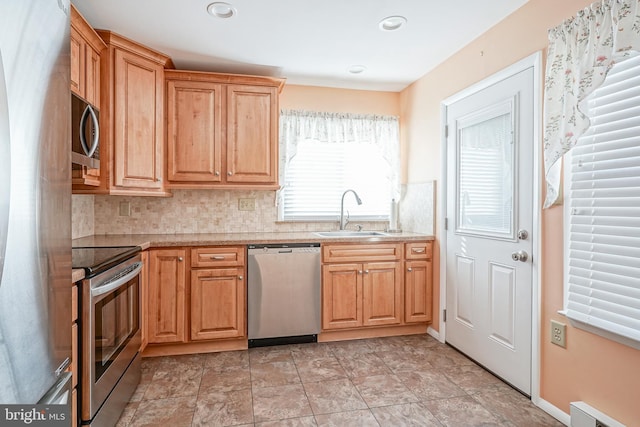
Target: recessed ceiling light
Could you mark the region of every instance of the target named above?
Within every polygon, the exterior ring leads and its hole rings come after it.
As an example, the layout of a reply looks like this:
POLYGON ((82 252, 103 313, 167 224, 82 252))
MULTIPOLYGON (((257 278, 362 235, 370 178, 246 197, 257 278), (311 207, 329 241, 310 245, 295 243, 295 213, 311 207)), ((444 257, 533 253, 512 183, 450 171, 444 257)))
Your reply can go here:
POLYGON ((364 72, 367 69, 366 66, 362 65, 353 65, 348 68, 348 72, 352 74, 360 74, 364 72))
POLYGON ((227 19, 232 17, 237 14, 236 10, 231 4, 224 2, 215 2, 207 5, 207 12, 211 15, 215 17, 223 19, 227 19))
POLYGON ((407 21, 406 17, 400 16, 390 16, 383 19, 379 22, 379 28, 383 31, 394 31, 399 29, 405 25, 407 21))

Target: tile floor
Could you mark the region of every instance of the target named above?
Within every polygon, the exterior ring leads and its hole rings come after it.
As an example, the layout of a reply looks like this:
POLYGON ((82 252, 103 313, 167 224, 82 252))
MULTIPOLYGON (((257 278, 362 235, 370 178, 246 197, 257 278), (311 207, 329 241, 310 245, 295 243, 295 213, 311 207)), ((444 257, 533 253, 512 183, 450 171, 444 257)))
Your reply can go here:
POLYGON ((118 423, 118 427, 149 426, 392 426, 563 426, 559 422, 536 407, 526 398, 455 350, 425 335, 415 335, 339 342, 258 348, 242 351, 144 359, 142 381, 118 423))

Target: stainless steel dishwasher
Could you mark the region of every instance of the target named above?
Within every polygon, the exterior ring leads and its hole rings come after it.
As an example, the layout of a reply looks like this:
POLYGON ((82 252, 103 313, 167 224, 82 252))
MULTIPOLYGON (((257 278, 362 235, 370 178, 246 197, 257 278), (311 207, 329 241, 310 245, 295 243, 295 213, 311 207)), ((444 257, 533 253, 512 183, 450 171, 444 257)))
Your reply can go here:
POLYGON ((316 243, 295 243, 290 244, 266 245, 248 245, 248 329, 249 347, 308 342, 316 342, 320 327, 320 245, 316 243))

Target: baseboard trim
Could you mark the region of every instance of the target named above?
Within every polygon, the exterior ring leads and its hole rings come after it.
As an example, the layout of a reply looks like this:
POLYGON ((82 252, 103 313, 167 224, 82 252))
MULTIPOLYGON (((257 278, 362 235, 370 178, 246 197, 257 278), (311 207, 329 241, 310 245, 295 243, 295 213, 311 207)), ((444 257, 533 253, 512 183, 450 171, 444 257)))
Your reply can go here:
POLYGON ((430 326, 427 329, 427 334, 431 336, 437 340, 443 343, 444 343, 444 340, 440 338, 440 333, 434 329, 430 326))
POLYGON ((571 425, 570 424, 570 415, 566 413, 557 407, 545 400, 541 398, 533 399, 532 397, 532 402, 541 409, 567 426, 571 425))

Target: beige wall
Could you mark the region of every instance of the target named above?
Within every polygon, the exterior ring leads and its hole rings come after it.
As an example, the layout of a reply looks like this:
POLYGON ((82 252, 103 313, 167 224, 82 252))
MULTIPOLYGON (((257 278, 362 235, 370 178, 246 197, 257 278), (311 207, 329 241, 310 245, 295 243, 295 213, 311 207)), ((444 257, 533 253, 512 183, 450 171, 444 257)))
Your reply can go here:
POLYGON ((287 109, 360 114, 374 114, 400 116, 400 94, 396 92, 384 92, 342 89, 308 86, 290 85, 286 84, 280 96, 280 109, 287 109))
MULTIPOLYGON (((440 143, 441 102, 448 97, 535 52, 545 49, 548 43, 547 31, 590 4, 592 0, 530 0, 527 4, 406 89, 401 94, 401 113, 406 154, 406 178, 409 183, 440 178, 440 143)), ((562 207, 555 207, 542 212, 542 226, 541 245, 542 249, 541 272, 542 287, 541 320, 542 341, 541 348, 541 397, 568 414, 570 401, 582 400, 630 426, 640 426, 640 352, 568 326, 566 350, 549 344, 549 319, 557 319, 568 323, 564 317, 557 314, 563 303, 562 241, 557 237, 562 235, 562 207)), ((436 259, 435 283, 439 283, 438 263, 436 259)), ((437 294, 435 312, 439 311, 437 294)))

